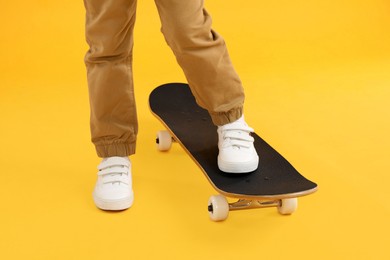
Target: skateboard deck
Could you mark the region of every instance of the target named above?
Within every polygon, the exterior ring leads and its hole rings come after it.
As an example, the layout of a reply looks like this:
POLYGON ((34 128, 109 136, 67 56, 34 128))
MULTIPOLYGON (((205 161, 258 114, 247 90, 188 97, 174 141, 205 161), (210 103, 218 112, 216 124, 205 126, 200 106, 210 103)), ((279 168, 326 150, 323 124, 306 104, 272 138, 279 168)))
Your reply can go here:
MULTIPOLYGON (((305 178, 280 154, 260 137, 256 133, 252 133, 256 150, 259 156, 259 166, 256 171, 244 174, 231 174, 220 171, 217 164, 218 148, 218 141, 217 128, 212 122, 208 112, 197 105, 196 101, 187 84, 181 83, 170 83, 158 87, 151 92, 149 99, 149 103, 151 111, 167 129, 174 140, 179 143, 199 167, 215 190, 226 197, 239 198, 238 202, 229 204, 219 197, 210 199, 208 210, 212 219, 216 209, 212 204, 217 204, 223 208, 228 207, 228 210, 258 207, 277 206, 280 213, 284 214, 281 205, 284 199, 292 199, 313 193, 317 190, 317 184, 305 178)), ((291 214, 296 209, 296 202, 285 200, 286 204, 291 203, 285 214, 291 214)), ((224 208, 222 215, 227 215, 224 208)), ((222 220, 217 216, 215 220, 222 220)))

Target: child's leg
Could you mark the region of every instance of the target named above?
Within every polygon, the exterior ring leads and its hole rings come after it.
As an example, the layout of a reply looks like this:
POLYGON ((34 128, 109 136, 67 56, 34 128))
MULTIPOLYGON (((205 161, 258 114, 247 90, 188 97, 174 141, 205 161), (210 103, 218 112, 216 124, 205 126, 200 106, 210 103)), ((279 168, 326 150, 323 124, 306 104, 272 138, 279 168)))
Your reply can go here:
POLYGON ((208 110, 213 120, 216 125, 223 125, 236 120, 241 117, 244 98, 244 93, 241 82, 233 67, 223 38, 211 29, 211 18, 203 7, 203 0, 193 0, 189 1, 177 0, 155 0, 160 15, 162 26, 162 31, 168 44, 173 51, 186 76, 192 91, 199 105, 208 110))
POLYGON ((193 0, 189 1, 179 0, 155 0, 160 16, 162 24, 162 30, 167 42, 172 49, 187 78, 189 84, 198 104, 208 110, 214 123, 218 126, 219 146, 218 165, 221 171, 233 173, 244 173, 254 171, 258 166, 258 156, 253 144, 254 140, 249 134, 254 130, 246 124, 242 114, 242 110, 244 99, 244 91, 240 80, 231 63, 225 43, 221 36, 211 29, 211 18, 203 7, 203 0, 193 0))
POLYGON ((84 0, 86 11, 86 37, 90 48, 86 55, 85 60, 87 71, 91 111, 91 128, 92 140, 100 157, 127 156, 135 152, 135 148, 137 129, 137 120, 133 89, 132 68, 133 31, 136 11, 136 0, 84 0))
POLYGON ((132 66, 133 31, 136 11, 136 0, 84 0, 86 11, 86 37, 90 48, 85 57, 87 72, 91 111, 91 128, 92 140, 95 145, 98 156, 106 157, 99 165, 98 177, 93 194, 94 201, 97 207, 106 210, 121 210, 129 208, 132 204, 134 197, 132 187, 131 164, 127 156, 135 152, 135 146, 137 130, 137 120, 133 89, 132 66))

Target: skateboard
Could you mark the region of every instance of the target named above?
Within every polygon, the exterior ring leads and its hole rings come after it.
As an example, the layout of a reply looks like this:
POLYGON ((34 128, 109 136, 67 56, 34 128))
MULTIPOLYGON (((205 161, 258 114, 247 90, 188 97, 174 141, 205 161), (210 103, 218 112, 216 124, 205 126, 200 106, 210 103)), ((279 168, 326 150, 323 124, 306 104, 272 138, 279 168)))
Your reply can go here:
POLYGON ((208 112, 197 105, 196 101, 188 85, 183 83, 171 83, 154 88, 149 97, 149 104, 151 112, 167 129, 157 133, 156 144, 158 149, 162 151, 169 150, 173 142, 177 142, 199 167, 212 186, 219 194, 210 197, 207 209, 211 220, 218 221, 226 220, 230 211, 235 210, 270 207, 277 207, 279 213, 283 215, 292 214, 297 208, 297 198, 314 193, 317 189, 317 184, 305 178, 280 154, 260 137, 255 133, 251 133, 255 140, 255 148, 259 156, 259 166, 256 171, 244 174, 231 174, 220 171, 217 164, 218 148, 218 141, 217 128, 212 122, 208 112), (228 203, 227 197, 236 200, 228 203))

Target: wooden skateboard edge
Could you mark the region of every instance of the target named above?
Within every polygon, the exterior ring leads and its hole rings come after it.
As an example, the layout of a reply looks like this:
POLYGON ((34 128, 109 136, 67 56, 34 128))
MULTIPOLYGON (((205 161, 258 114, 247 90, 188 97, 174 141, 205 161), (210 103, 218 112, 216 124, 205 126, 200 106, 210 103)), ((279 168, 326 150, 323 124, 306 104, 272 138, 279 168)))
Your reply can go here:
POLYGON ((274 200, 286 199, 293 198, 303 197, 314 193, 318 190, 318 186, 315 187, 315 188, 299 192, 289 193, 285 194, 269 195, 253 195, 237 194, 225 192, 212 185, 215 190, 222 195, 226 197, 238 199, 253 200, 263 201, 274 200))
POLYGON ((186 148, 180 140, 160 117, 155 113, 154 113, 149 104, 149 109, 153 116, 155 116, 158 120, 160 122, 176 141, 190 157, 195 164, 200 168, 203 174, 211 185, 217 192, 226 197, 239 199, 256 200, 275 200, 293 198, 301 197, 309 195, 317 191, 318 189, 318 185, 312 189, 306 190, 304 191, 285 194, 269 195, 251 195, 239 194, 229 193, 219 189, 212 181, 208 175, 200 164, 186 148))

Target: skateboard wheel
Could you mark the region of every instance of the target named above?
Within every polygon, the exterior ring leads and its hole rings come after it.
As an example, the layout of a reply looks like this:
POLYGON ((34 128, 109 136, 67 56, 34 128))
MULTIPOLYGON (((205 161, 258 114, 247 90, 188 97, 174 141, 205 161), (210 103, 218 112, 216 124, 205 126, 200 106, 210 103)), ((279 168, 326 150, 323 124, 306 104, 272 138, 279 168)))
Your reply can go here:
POLYGON ((171 148, 172 142, 172 138, 169 132, 165 130, 163 130, 157 132, 156 145, 158 150, 161 151, 167 151, 171 148))
POLYGON ((208 207, 209 217, 210 215, 211 220, 216 221, 221 221, 225 220, 228 216, 229 212, 229 205, 227 200, 224 196, 220 195, 214 195, 209 198, 208 207))
POLYGON ((280 205, 278 207, 278 212, 283 215, 289 215, 296 211, 298 205, 298 201, 297 198, 291 198, 287 199, 283 199, 280 201, 280 205))

